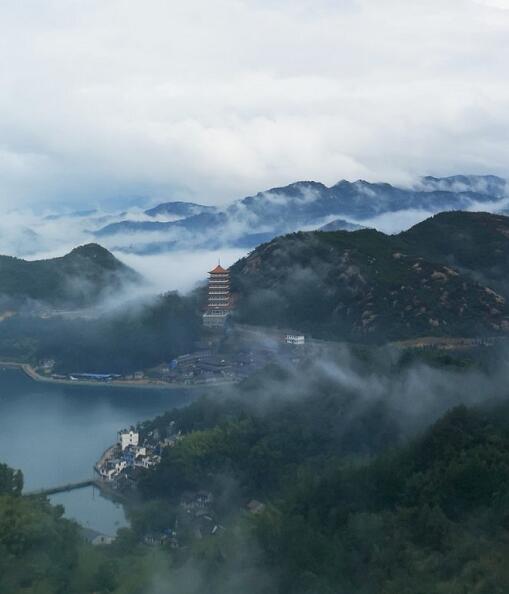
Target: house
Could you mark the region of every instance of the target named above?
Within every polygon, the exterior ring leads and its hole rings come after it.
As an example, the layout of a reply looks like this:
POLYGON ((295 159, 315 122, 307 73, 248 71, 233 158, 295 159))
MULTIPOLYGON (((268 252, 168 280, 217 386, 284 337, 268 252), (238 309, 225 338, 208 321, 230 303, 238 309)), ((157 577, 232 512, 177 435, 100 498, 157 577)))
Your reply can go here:
POLYGON ((123 452, 128 446, 138 446, 139 442, 139 433, 131 429, 130 431, 124 430, 120 431, 118 435, 119 439, 118 440, 121 446, 123 452))
POLYGON ((101 534, 98 534, 91 542, 91 544, 95 546, 102 545, 109 545, 113 543, 115 539, 113 537, 101 534))
POLYGON ((135 466, 138 466, 143 468, 148 469, 159 464, 160 460, 161 460, 160 456, 154 455, 150 456, 146 455, 142 456, 136 458, 135 462, 135 466))
POLYGON ((286 334, 284 338, 284 340, 285 344, 294 345, 304 345, 305 343, 305 335, 286 334))
POLYGON ((51 373, 53 370, 55 366, 55 360, 53 359, 45 359, 40 362, 40 367, 44 372, 51 373))
POLYGON ((114 541, 114 537, 108 536, 90 528, 82 527, 80 531, 83 539, 89 543, 96 546, 99 545, 109 545, 114 541))
POLYGON ((126 460, 117 460, 110 460, 104 465, 100 468, 99 473, 101 477, 107 480, 111 480, 121 474, 124 469, 128 466, 126 460))

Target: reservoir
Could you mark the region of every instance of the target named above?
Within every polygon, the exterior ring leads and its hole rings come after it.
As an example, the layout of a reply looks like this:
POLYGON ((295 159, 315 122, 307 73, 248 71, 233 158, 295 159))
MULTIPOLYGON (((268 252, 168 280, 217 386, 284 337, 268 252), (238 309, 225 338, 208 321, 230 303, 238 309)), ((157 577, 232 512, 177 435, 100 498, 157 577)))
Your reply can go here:
MULTIPOLYGON (((201 393, 200 389, 175 389, 167 390, 124 388, 102 385, 96 387, 73 385, 55 385, 35 382, 20 371, 0 368, 0 461, 22 471, 24 476, 24 490, 29 491, 93 478, 93 466, 104 450, 116 440, 117 431, 176 407, 184 406, 201 393)), ((84 526, 112 536, 118 527, 127 525, 122 506, 102 497, 96 488, 88 487, 83 489, 50 496, 52 503, 64 505, 67 517, 75 519, 84 526)))

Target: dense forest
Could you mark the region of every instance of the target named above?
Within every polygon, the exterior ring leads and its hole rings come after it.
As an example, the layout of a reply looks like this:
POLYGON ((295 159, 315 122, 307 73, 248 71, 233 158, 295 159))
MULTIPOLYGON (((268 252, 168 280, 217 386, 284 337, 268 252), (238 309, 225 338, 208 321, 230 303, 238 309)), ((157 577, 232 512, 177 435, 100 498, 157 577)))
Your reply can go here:
POLYGON ((83 540, 78 526, 62 517, 63 508, 51 506, 44 498, 21 496, 22 474, 0 465, 0 593, 13 594, 77 594, 98 592, 124 594, 228 594, 241 591, 251 594, 451 594, 508 592, 509 578, 505 560, 509 549, 509 410, 506 375, 499 369, 507 354, 482 351, 478 354, 400 353, 359 349, 335 369, 307 361, 299 371, 274 365, 227 392, 218 392, 138 426, 143 436, 156 431, 161 439, 178 429, 180 437, 173 447, 165 448, 161 464, 138 477, 139 497, 127 504, 132 528, 120 530, 114 545, 93 547, 83 540), (211 491, 221 531, 197 536, 176 525, 181 497, 199 490, 211 491), (181 546, 147 545, 147 535, 169 528, 178 530, 181 546), (465 384, 479 394, 469 406, 463 405, 465 384), (255 514, 245 504, 254 500, 261 504, 255 514), (428 380, 418 393, 416 378, 428 380), (483 378, 492 386, 487 397, 483 378), (394 395, 395 386, 408 386, 394 395), (417 400, 406 402, 412 393, 417 400))
POLYGON ((398 235, 389 235, 373 230, 293 233, 262 245, 232 267, 232 285, 236 294, 237 318, 245 323, 294 329, 325 339, 383 343, 387 341, 426 336, 491 336, 509 332, 508 285, 509 217, 484 213, 441 213, 398 235))
POLYGON ((0 297, 11 299, 17 304, 31 300, 47 304, 75 308, 89 306, 119 291, 140 282, 141 278, 136 272, 122 263, 106 249, 96 244, 88 244, 74 249, 68 254, 62 257, 44 260, 30 261, 8 256, 0 256, 0 297))
POLYGON ((43 358, 55 358, 58 371, 69 372, 124 373, 151 367, 191 350, 201 331, 201 322, 198 309, 193 297, 182 297, 175 293, 169 293, 141 303, 135 302, 90 319, 82 317, 69 318, 56 316, 48 319, 29 313, 20 313, 3 321, 0 339, 0 357, 28 361, 36 363, 43 358))
MULTIPOLYGON (((160 467, 146 473, 139 485, 147 500, 169 510, 184 491, 210 488, 216 495, 216 510, 224 516, 228 528, 224 534, 195 543, 179 559, 178 576, 191 568, 208 581, 183 592, 233 592, 236 586, 251 592, 319 594, 386 593, 450 594, 507 592, 509 580, 505 562, 509 540, 509 406, 506 399, 495 398, 473 407, 452 406, 428 427, 424 418, 416 432, 408 432, 406 415, 377 397, 360 403, 351 392, 323 383, 306 397, 272 399, 266 393, 260 402, 253 380, 242 388, 242 399, 205 400, 141 426, 142 432, 157 429, 162 435, 171 420, 177 423, 186 436, 173 448, 166 450, 160 467), (253 515, 241 510, 253 498, 265 503, 264 511, 253 515)), ((273 369, 270 389, 289 381, 282 370, 273 369)), ((453 360, 454 373, 463 374, 455 364, 463 364, 453 360)))

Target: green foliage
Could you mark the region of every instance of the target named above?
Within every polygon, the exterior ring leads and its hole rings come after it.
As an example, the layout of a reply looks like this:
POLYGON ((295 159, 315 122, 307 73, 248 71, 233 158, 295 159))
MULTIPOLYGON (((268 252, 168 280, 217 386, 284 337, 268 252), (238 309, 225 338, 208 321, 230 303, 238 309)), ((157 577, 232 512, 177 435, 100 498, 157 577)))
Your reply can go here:
POLYGON ((443 213, 398 236, 388 236, 373 230, 297 233, 278 238, 259 247, 232 267, 232 285, 238 296, 237 317, 245 323, 294 329, 327 339, 377 342, 424 336, 478 336, 493 335, 509 327, 509 310, 502 297, 493 292, 493 288, 509 294, 506 282, 509 258, 509 218, 500 216, 468 213, 443 213))
POLYGON ((20 495, 23 488, 23 476, 21 471, 12 469, 6 465, 0 463, 0 495, 20 495))
POLYGON ((160 466, 144 473, 139 486, 146 496, 176 498, 182 491, 217 486, 219 491, 226 476, 235 477, 242 493, 248 496, 265 496, 277 490, 304 460, 309 464, 324 464, 332 454, 369 454, 398 441, 400 434, 387 409, 379 402, 368 403, 363 410, 351 417, 347 427, 342 419, 346 411, 351 410, 354 402, 351 396, 328 392, 324 385, 321 393, 295 401, 281 401, 258 408, 255 401, 249 399, 250 389, 247 383, 244 401, 236 400, 218 401, 203 399, 181 410, 177 410, 142 426, 142 433, 157 428, 161 435, 171 419, 187 434, 171 448, 165 448, 160 466))
POLYGON ((270 511, 259 519, 257 529, 269 562, 283 569, 280 579, 280 592, 308 592, 308 581, 318 580, 332 591, 381 592, 392 594, 403 592, 505 592, 509 584, 509 574, 505 568, 504 556, 507 552, 507 528, 500 526, 507 514, 499 498, 509 496, 509 426, 498 426, 483 413, 460 408, 452 411, 437 423, 420 439, 405 448, 381 455, 366 466, 346 467, 323 473, 315 482, 301 481, 286 495, 277 512, 270 511))
POLYGON ((428 258, 448 265, 452 265, 477 277, 508 294, 507 280, 509 273, 509 217, 480 212, 444 212, 436 215, 402 233, 401 237, 410 248, 420 253, 425 249, 428 258))
POLYGON ((2 295, 20 300, 30 299, 55 304, 79 307, 93 303, 99 299, 104 293, 117 291, 128 282, 139 282, 139 276, 131 269, 120 262, 107 250, 96 244, 89 244, 75 249, 64 257, 47 260, 27 261, 12 257, 0 256, 0 286, 2 295))
POLYGON ((171 293, 155 298, 152 302, 125 307, 96 319, 74 319, 58 318, 44 319, 33 316, 16 316, 2 323, 3 340, 0 340, 0 354, 16 354, 21 349, 12 346, 30 344, 30 355, 34 361, 50 357, 58 361, 57 370, 64 372, 109 372, 123 373, 153 366, 191 350, 201 330, 201 324, 194 302, 175 293, 171 293))
POLYGON ((51 506, 44 501, 3 494, 0 498, 0 592, 8 592, 14 594, 18 592, 46 592, 65 593, 77 561, 78 532, 75 525, 61 518, 62 508, 51 506))

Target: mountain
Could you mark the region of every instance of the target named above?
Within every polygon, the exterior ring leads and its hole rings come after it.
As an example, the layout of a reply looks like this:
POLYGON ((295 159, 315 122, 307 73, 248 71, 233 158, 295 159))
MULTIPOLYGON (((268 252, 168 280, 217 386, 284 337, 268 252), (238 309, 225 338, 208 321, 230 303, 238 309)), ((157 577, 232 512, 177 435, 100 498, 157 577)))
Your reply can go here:
POLYGON ((126 220, 110 224, 102 228, 95 232, 95 237, 105 237, 127 233, 127 234, 153 232, 169 232, 173 231, 177 232, 188 231, 192 233, 199 233, 206 230, 211 229, 215 232, 225 220, 225 213, 206 212, 174 221, 163 222, 157 221, 132 221, 126 220))
POLYGON ((477 193, 499 198, 505 197, 507 190, 507 182, 505 179, 491 175, 456 175, 440 178, 429 176, 423 177, 417 187, 427 191, 446 191, 459 192, 472 191, 477 193))
POLYGON ((8 256, 0 256, 0 295, 19 300, 31 299, 57 305, 80 307, 92 304, 109 293, 116 291, 140 280, 139 275, 121 262, 107 250, 96 244, 88 244, 76 248, 65 256, 48 260, 28 261, 8 256))
POLYGON ((457 212, 441 214, 399 235, 391 236, 373 230, 297 233, 278 238, 259 247, 232 267, 232 285, 236 295, 238 319, 247 323, 291 328, 322 337, 337 339, 382 341, 423 336, 487 336, 509 331, 509 309, 505 296, 485 281, 503 274, 504 267, 495 263, 509 261, 509 246, 507 242, 509 218, 494 215, 457 212), (462 251, 462 237, 479 238, 479 257, 473 257, 473 247, 462 251), (483 254, 492 249, 496 251, 496 262, 490 258, 483 260, 483 254), (455 234, 443 232, 446 225, 454 226, 455 234), (463 262, 465 266, 457 267, 457 261, 463 262))
POLYGON ((485 284, 489 284, 503 293, 509 300, 509 217, 485 213, 465 212, 446 212, 434 216, 416 225, 398 236, 416 253, 426 253, 426 257, 465 273, 485 284))
POLYGON ((343 180, 330 187, 316 181, 300 181, 281 187, 276 187, 235 201, 222 211, 194 203, 170 202, 148 210, 145 214, 151 217, 182 217, 177 220, 165 221, 122 220, 96 230, 95 237, 126 236, 114 247, 144 253, 168 249, 180 249, 236 246, 249 248, 256 247, 259 236, 268 239, 305 228, 319 228, 336 218, 345 220, 345 224, 377 225, 371 220, 388 213, 411 212, 414 221, 422 219, 427 215, 446 210, 501 210, 507 207, 505 180, 494 176, 460 176, 443 178, 425 177, 413 188, 396 187, 387 183, 372 183, 362 180, 351 182, 343 180), (159 234, 153 241, 140 237, 134 240, 130 236, 134 233, 159 234))
POLYGON ((354 231, 359 230, 363 228, 363 226, 351 223, 343 219, 336 219, 322 226, 317 230, 322 231, 338 231, 342 230, 347 231, 354 231))
MULTIPOLYGON (((460 191, 453 190, 452 182, 445 182, 444 189, 424 184, 421 189, 399 188, 386 183, 371 183, 361 180, 352 183, 344 180, 330 187, 314 182, 298 182, 285 187, 275 188, 244 199, 232 205, 227 211, 235 217, 242 213, 248 213, 259 224, 266 224, 272 221, 281 225, 309 223, 331 215, 337 215, 362 221, 385 213, 412 209, 430 212, 454 209, 467 209, 473 205, 499 199, 499 195, 492 195, 474 190, 481 183, 476 179, 477 183, 463 184, 460 191)), ((486 181, 486 187, 490 187, 486 181)))
POLYGON ((174 201, 176 202, 169 202, 163 203, 145 211, 145 215, 152 217, 168 216, 175 217, 187 217, 205 213, 211 213, 215 211, 216 207, 206 206, 190 202, 174 201))

